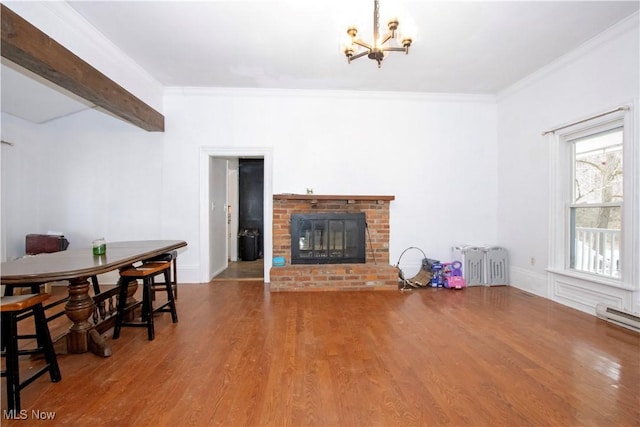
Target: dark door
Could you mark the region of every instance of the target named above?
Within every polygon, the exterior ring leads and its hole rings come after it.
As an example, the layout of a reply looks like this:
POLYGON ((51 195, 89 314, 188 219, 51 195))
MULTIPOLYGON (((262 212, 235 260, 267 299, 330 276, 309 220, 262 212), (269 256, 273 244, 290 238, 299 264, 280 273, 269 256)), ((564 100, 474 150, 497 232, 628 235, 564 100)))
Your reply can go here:
POLYGON ((264 159, 239 159, 239 227, 240 233, 239 256, 241 259, 254 258, 251 253, 253 249, 243 247, 245 243, 252 244, 254 238, 257 246, 255 256, 262 257, 263 251, 263 226, 264 222, 263 213, 264 159), (256 237, 246 237, 252 235, 256 237))

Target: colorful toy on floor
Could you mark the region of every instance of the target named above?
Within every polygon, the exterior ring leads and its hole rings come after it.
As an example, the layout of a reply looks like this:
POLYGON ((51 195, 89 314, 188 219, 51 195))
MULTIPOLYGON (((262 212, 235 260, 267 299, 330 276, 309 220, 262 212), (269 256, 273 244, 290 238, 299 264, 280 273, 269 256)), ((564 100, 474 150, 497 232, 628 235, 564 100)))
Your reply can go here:
POLYGON ((453 261, 451 264, 451 276, 462 276, 462 263, 459 261, 453 261))
POLYGON ((466 283, 462 275, 462 263, 459 261, 454 261, 450 263, 446 263, 447 265, 445 277, 446 278, 445 287, 452 289, 461 289, 466 287, 466 283))
POLYGON ((445 280, 444 275, 444 269, 442 263, 438 262, 432 264, 432 270, 431 287, 444 287, 445 280))
POLYGON ((462 276, 452 276, 447 279, 447 287, 451 289, 461 289, 467 286, 464 279, 462 276))

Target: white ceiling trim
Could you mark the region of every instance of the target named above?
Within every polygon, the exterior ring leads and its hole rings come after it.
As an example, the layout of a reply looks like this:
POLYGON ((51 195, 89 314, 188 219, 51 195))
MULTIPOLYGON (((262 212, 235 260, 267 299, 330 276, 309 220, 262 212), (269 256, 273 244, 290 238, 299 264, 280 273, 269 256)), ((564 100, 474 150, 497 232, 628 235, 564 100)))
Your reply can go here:
POLYGON ((329 90, 283 89, 233 88, 189 87, 167 87, 164 92, 165 96, 208 96, 218 97, 223 96, 236 97, 240 96, 251 97, 259 97, 310 98, 365 99, 400 100, 409 100, 429 102, 454 102, 477 103, 487 103, 492 104, 496 102, 496 96, 484 94, 462 94, 395 92, 382 91, 378 92, 369 91, 329 90))

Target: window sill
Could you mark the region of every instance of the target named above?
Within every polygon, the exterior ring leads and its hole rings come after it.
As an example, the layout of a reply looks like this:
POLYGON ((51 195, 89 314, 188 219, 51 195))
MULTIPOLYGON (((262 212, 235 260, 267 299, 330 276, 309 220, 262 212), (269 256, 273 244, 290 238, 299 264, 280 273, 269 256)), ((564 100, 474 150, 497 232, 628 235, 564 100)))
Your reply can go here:
POLYGON ((607 286, 630 291, 636 291, 639 289, 633 286, 624 284, 623 280, 612 279, 590 274, 561 269, 556 269, 548 268, 546 271, 550 273, 581 280, 596 284, 607 286))

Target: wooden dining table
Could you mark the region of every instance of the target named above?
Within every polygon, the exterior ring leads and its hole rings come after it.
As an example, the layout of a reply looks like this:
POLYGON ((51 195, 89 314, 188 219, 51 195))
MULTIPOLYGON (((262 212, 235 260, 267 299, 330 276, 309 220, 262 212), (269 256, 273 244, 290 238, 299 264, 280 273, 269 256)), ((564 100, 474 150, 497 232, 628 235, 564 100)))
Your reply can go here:
POLYGON ((90 350, 101 356, 109 356, 111 352, 110 345, 98 332, 91 318, 96 310, 94 299, 89 293, 89 280, 97 275, 127 268, 137 263, 187 246, 186 241, 174 240, 146 240, 140 241, 107 242, 105 255, 94 255, 91 247, 74 249, 25 257, 11 261, 2 262, 0 271, 1 283, 7 287, 35 287, 42 284, 59 281, 68 281, 68 299, 64 308, 65 313, 72 323, 66 335, 67 352, 72 353, 83 353, 90 350))

